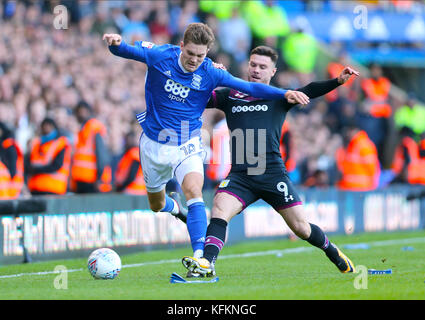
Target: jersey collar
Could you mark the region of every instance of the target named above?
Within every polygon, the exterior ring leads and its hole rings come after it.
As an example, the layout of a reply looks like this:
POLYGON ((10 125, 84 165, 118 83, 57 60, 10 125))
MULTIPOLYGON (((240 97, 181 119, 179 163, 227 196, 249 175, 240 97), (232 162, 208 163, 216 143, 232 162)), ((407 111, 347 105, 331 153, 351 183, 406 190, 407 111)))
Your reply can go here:
POLYGON ((178 60, 178 64, 181 69, 184 73, 191 73, 191 72, 186 70, 181 63, 181 57, 182 53, 180 52, 178 60))

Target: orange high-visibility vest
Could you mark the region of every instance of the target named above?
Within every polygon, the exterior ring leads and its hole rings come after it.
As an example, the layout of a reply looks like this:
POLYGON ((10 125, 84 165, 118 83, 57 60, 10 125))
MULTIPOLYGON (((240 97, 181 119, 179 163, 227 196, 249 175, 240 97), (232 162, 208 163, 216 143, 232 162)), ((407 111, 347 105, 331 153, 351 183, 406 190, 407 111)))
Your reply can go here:
POLYGON ((353 138, 348 145, 346 149, 342 148, 338 148, 336 155, 336 161, 338 169, 342 174, 342 178, 337 184, 338 187, 343 190, 360 191, 367 191, 376 189, 378 185, 380 172, 380 166, 376 148, 373 142, 370 140, 365 131, 359 131, 353 138))
MULTIPOLYGON (((344 68, 345 66, 339 63, 335 62, 331 62, 328 64, 327 71, 330 78, 331 79, 333 79, 338 77, 344 68)), ((326 94, 325 97, 328 102, 333 102, 337 100, 338 98, 338 89, 335 89, 326 94)), ((354 80, 355 77, 351 77, 343 86, 350 87, 352 87, 354 80)))
MULTIPOLYGON (((133 147, 126 152, 122 157, 118 164, 115 176, 116 178, 116 184, 119 186, 126 180, 129 173, 130 168, 133 162, 136 161, 140 164, 139 155, 139 151, 138 147, 133 147)), ((146 195, 147 193, 145 183, 141 166, 139 166, 135 179, 121 192, 134 195, 146 195)))
MULTIPOLYGON (((296 162, 294 158, 294 154, 293 151, 288 159, 287 157, 287 147, 290 147, 288 146, 287 146, 283 143, 284 139, 283 139, 285 134, 289 131, 289 123, 285 120, 282 127, 282 131, 280 141, 280 151, 282 159, 285 161, 285 166, 288 172, 292 172, 296 167, 296 162)), ((290 146, 292 149, 292 145, 290 141, 291 146, 290 146)))
POLYGON ((409 153, 410 162, 407 167, 408 177, 409 175, 411 179, 412 167, 419 158, 419 146, 413 138, 409 137, 404 137, 399 145, 398 145, 394 154, 394 159, 392 164, 391 169, 395 174, 400 174, 404 167, 407 159, 404 158, 404 154, 403 149, 406 148, 408 155, 409 153))
POLYGON ((211 140, 211 157, 209 163, 207 167, 206 172, 207 177, 213 181, 219 181, 227 177, 231 169, 231 162, 230 139, 229 130, 227 124, 225 120, 222 120, 214 127, 213 132, 213 136, 211 140))
POLYGON ((9 185, 9 198, 14 199, 18 198, 21 193, 22 189, 24 185, 24 157, 20 147, 18 145, 14 139, 10 138, 3 141, 3 149, 11 148, 15 148, 17 153, 16 170, 15 176, 11 178, 9 185))
POLYGON ((370 104, 370 114, 374 117, 381 118, 379 117, 389 118, 392 113, 392 107, 388 102, 389 94, 391 86, 391 82, 385 77, 382 77, 377 80, 371 79, 364 79, 361 84, 361 86, 366 96, 365 103, 370 104))
MULTIPOLYGON (((74 154, 72 160, 71 176, 74 188, 75 182, 94 183, 97 181, 97 173, 95 149, 95 138, 96 134, 100 134, 104 138, 106 134, 106 128, 101 122, 96 119, 89 119, 78 134, 77 142, 74 154)), ((111 181, 112 175, 110 166, 105 166, 101 179, 100 192, 107 192, 112 190, 111 181)))
POLYGON ((41 139, 37 138, 33 141, 30 156, 30 163, 33 165, 37 165, 44 166, 50 164, 61 151, 65 149, 64 161, 61 167, 58 171, 50 173, 42 173, 29 176, 28 183, 28 187, 30 191, 50 192, 56 194, 65 194, 67 191, 68 181, 70 172, 71 154, 71 146, 67 138, 63 136, 43 144, 41 144, 41 139))
POLYGON ((415 180, 412 183, 420 184, 425 185, 425 155, 423 155, 424 152, 425 154, 425 139, 423 139, 419 144, 419 153, 420 151, 418 162, 414 169, 414 176, 415 180), (421 155, 422 152, 422 156, 421 155))
POLYGON ((9 188, 9 186, 11 179, 9 171, 2 161, 0 161, 0 200, 10 199, 9 188))

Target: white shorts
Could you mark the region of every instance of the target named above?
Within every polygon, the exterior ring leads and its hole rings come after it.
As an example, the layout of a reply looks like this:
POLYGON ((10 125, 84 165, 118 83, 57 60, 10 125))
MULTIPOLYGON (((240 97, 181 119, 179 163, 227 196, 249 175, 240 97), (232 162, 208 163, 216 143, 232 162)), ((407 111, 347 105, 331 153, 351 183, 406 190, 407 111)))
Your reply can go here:
POLYGON ((151 193, 161 192, 165 187, 169 180, 175 177, 180 185, 181 185, 186 174, 193 172, 197 172, 204 175, 204 161, 206 154, 199 136, 191 139, 187 142, 179 146, 174 146, 162 144, 147 137, 143 132, 139 144, 140 161, 143 173, 147 191, 151 193))

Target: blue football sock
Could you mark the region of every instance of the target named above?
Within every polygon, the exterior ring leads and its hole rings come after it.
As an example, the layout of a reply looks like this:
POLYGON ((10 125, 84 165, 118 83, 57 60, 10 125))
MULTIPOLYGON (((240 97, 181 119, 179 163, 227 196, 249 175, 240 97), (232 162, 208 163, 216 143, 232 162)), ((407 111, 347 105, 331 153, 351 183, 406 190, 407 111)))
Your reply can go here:
POLYGON ((165 195, 165 205, 163 209, 159 211, 164 212, 176 213, 178 212, 173 212, 173 210, 176 211, 175 208, 175 204, 174 200, 167 195, 165 195))
POLYGON ((187 202, 188 206, 187 225, 193 251, 201 250, 203 253, 204 247, 205 239, 207 228, 207 218, 205 209, 205 205, 202 199, 192 199, 187 202))

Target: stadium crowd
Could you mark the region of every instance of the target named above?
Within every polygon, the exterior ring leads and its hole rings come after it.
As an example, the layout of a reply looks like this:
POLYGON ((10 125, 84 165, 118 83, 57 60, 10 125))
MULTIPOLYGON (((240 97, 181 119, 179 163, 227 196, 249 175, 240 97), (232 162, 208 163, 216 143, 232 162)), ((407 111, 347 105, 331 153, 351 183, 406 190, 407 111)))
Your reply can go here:
MULTIPOLYGON (((133 165, 136 160, 137 139, 141 129, 134 116, 145 109, 144 86, 146 67, 142 64, 119 59, 110 54, 102 38, 103 33, 120 33, 129 44, 141 39, 158 44, 178 44, 187 25, 192 22, 206 22, 216 34, 216 43, 209 53, 211 59, 226 66, 232 74, 246 79, 250 49, 263 43, 279 50, 278 70, 271 84, 276 86, 295 89, 315 80, 324 80, 315 75, 318 46, 314 38, 303 31, 302 26, 290 26, 284 8, 275 1, 225 1, 221 2, 205 1, 91 1, 87 0, 67 1, 4 1, 0 8, 0 100, 0 191, 7 178, 16 184, 9 189, 22 188, 21 194, 64 193, 57 183, 66 181, 65 191, 84 192, 102 192, 115 191, 142 194, 146 192, 137 166, 133 165), (69 11, 69 24, 67 29, 54 29, 54 7, 63 4, 69 11), (77 180, 86 173, 77 165, 85 160, 96 166, 88 175, 98 175, 94 178, 77 180), (40 145, 54 141, 55 152, 47 157, 36 153, 40 145), (81 145, 82 137, 93 137, 93 144, 81 145), (50 190, 40 190, 35 186, 45 184, 54 183, 50 190), (50 177, 37 180, 43 168, 50 177), (53 172, 64 174, 51 180, 53 172)), ((404 102, 390 98, 391 85, 379 65, 371 65, 370 76, 357 78, 320 99, 315 99, 307 108, 296 108, 288 114, 286 136, 282 138, 282 154, 286 161, 290 176, 296 184, 308 187, 323 187, 338 185, 342 188, 357 190, 341 178, 344 174, 353 175, 353 155, 349 149, 353 142, 357 131, 366 132, 365 139, 372 141, 366 152, 366 158, 376 157, 365 166, 371 167, 375 183, 358 189, 370 190, 394 181, 425 184, 423 165, 425 158, 425 109, 411 93, 404 102), (422 159, 415 170, 410 168, 413 158, 422 159), (409 136, 414 143, 403 144, 403 138, 409 136)), ((218 110, 204 113, 204 129, 212 136, 213 129, 222 125, 223 117, 218 110)), ((328 65, 328 78, 336 77, 342 66, 348 64, 343 55, 328 65)), ((318 10, 325 5, 338 6, 332 1, 295 1, 308 10, 318 10)), ((206 188, 213 188, 227 173, 209 174, 206 162, 206 188)), ((400 1, 392 1, 389 6, 386 1, 362 1, 389 10, 408 10, 398 6, 400 1)), ((423 5, 423 1, 401 1, 410 3, 410 9, 423 5)), ((18 192, 8 192, 16 197, 18 192)), ((0 192, 0 198, 8 197, 0 192)))

